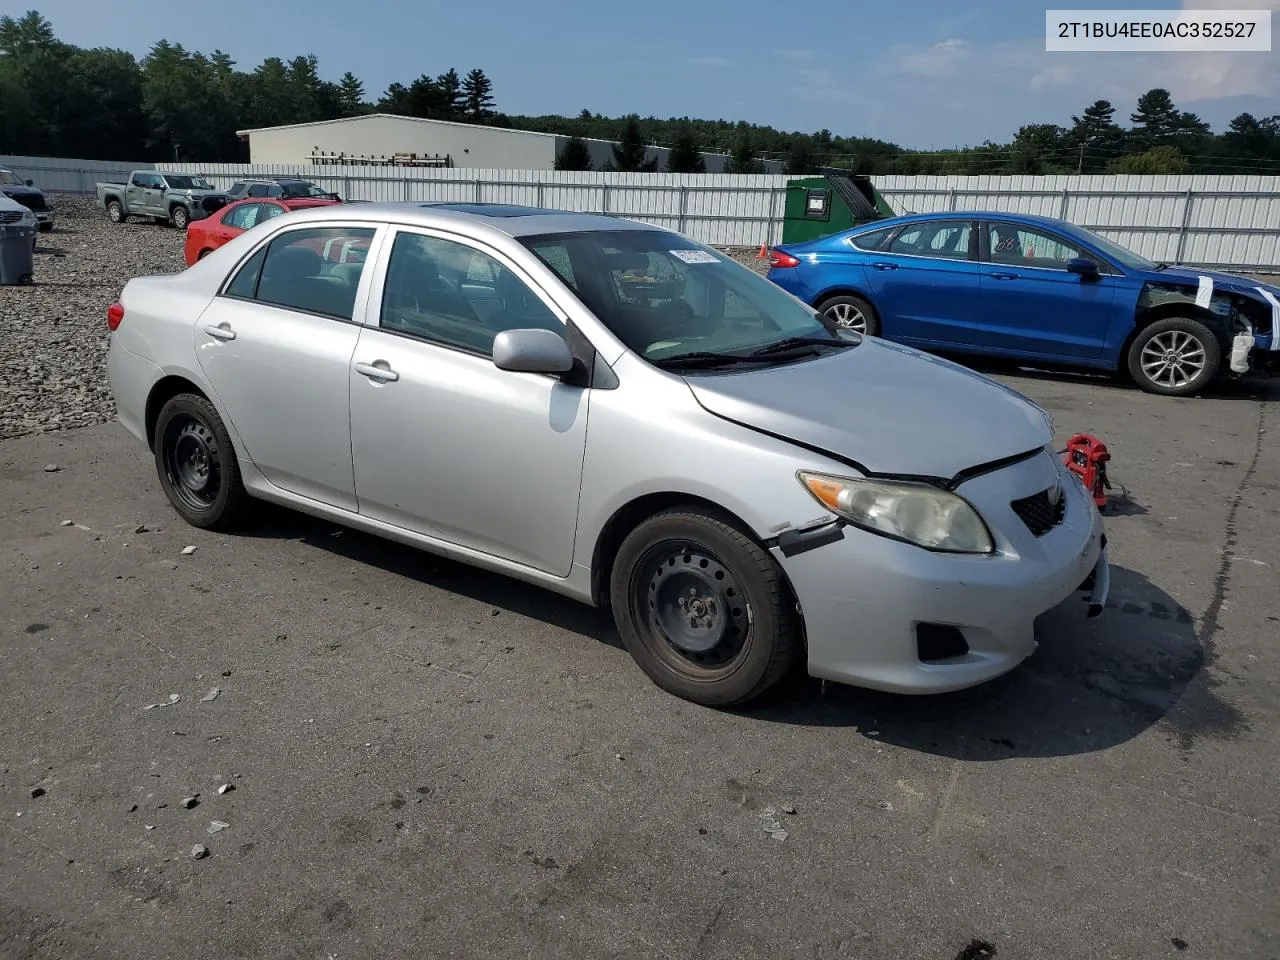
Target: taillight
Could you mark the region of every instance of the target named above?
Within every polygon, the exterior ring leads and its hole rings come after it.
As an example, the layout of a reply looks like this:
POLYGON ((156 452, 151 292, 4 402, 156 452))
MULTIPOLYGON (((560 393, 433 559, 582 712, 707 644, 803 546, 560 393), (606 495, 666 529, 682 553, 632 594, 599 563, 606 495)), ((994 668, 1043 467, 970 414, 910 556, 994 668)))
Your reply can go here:
POLYGON ((109 306, 107 313, 107 322, 110 331, 115 332, 120 325, 124 317, 125 313, 124 307, 118 301, 109 306))
POLYGON ((772 250, 770 254, 770 266, 773 268, 792 268, 798 266, 800 262, 797 258, 789 254, 779 250, 772 250))

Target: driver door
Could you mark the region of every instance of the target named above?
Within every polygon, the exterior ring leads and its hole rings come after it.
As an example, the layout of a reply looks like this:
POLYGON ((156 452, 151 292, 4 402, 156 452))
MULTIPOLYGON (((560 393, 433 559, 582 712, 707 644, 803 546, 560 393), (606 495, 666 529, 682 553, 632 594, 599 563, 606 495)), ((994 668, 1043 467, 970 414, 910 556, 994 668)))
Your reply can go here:
POLYGON ((552 300, 503 254, 459 238, 404 226, 386 243, 350 371, 350 421, 357 502, 361 515, 563 577, 571 570, 590 391, 554 376, 500 371, 491 360, 492 341, 500 331, 541 326, 565 334, 565 317, 552 300))

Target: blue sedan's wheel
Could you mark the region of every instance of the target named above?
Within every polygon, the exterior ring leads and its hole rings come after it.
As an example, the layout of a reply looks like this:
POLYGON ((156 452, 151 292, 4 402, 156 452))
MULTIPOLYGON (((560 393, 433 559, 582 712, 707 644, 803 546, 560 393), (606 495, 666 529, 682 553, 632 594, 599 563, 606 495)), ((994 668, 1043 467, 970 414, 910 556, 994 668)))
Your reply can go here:
POLYGON ((622 641, 640 666, 658 686, 689 701, 711 706, 730 706, 755 698, 779 680, 791 666, 800 646, 798 621, 780 570, 768 553, 753 540, 719 518, 695 509, 673 509, 658 514, 638 526, 623 542, 614 563, 609 595, 622 641))
POLYGON ((820 313, 837 326, 863 335, 876 336, 879 331, 879 322, 875 311, 871 304, 859 297, 851 295, 841 295, 824 300, 817 308, 820 313))
POLYGON ((1170 396, 1187 396, 1197 393, 1216 375, 1221 361, 1221 345, 1212 331, 1200 321, 1189 318, 1173 317, 1157 321, 1141 331, 1131 345, 1127 359, 1129 371, 1137 385, 1149 392, 1170 396))

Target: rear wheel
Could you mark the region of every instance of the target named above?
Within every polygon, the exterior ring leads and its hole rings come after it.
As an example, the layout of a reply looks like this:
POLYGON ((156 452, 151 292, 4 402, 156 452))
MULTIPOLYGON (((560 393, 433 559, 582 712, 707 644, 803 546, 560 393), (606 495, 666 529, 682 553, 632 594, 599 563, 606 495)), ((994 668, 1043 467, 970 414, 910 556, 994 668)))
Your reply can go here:
POLYGON ((879 334, 879 322, 874 308, 863 298, 852 295, 841 295, 824 300, 818 307, 818 311, 838 326, 864 335, 875 336, 879 334))
POLYGON ((114 223, 123 223, 128 217, 124 214, 122 204, 117 200, 112 199, 107 202, 105 207, 107 216, 110 221, 114 223))
POLYGON ((1216 374, 1220 365, 1222 348, 1216 336, 1205 324, 1190 318, 1172 317, 1157 321, 1139 332, 1129 349, 1127 360, 1128 369, 1135 382, 1145 391, 1170 396, 1187 396, 1199 392, 1216 374))
POLYGON ((195 394, 181 394, 169 400, 160 411, 155 428, 154 455, 161 486, 176 511, 191 525, 210 529, 226 529, 234 525, 244 514, 248 501, 229 434, 213 405, 205 398, 195 394))
POLYGON ((172 208, 170 212, 170 221, 173 227, 179 230, 185 230, 189 222, 189 212, 184 206, 178 205, 172 208))
POLYGON ((640 666, 662 689, 698 704, 721 707, 747 702, 763 693, 789 671, 800 648, 800 626, 780 570, 765 550, 739 530, 711 514, 695 509, 673 509, 658 514, 639 525, 624 541, 615 560, 610 583, 611 604, 623 643, 640 666))
POLYGON ((207 248, 200 251, 198 255, 197 260, 202 260, 212 252, 212 249, 207 248))

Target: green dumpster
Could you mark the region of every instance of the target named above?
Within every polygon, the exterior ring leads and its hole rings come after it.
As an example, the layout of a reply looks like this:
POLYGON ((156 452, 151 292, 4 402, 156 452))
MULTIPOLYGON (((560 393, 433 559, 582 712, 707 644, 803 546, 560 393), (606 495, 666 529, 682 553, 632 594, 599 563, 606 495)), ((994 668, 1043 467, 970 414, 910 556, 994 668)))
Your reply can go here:
POLYGON ((837 170, 824 170, 821 176, 798 178, 787 183, 782 243, 805 242, 845 230, 857 225, 895 215, 868 177, 837 170))

